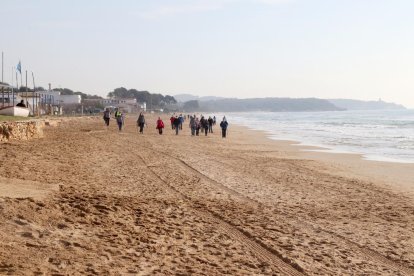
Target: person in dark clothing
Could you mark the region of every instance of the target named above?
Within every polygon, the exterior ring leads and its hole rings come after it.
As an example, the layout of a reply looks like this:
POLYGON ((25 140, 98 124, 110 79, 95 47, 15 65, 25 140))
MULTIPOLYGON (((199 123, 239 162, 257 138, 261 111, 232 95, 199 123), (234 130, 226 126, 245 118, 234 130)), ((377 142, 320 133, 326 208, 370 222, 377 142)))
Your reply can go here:
POLYGON ((110 117, 111 113, 109 109, 108 108, 104 111, 103 116, 103 118, 106 126, 109 127, 110 117))
POLYGON ((209 133, 213 133, 213 119, 210 117, 209 116, 208 123, 208 131, 209 133))
POLYGON ((228 123, 225 117, 224 117, 221 123, 220 122, 220 126, 222 130, 222 138, 226 138, 227 131, 228 125, 228 123))
POLYGON ((208 121, 202 116, 200 120, 200 122, 202 130, 206 131, 205 132, 205 136, 207 136, 208 130, 208 121))
POLYGON ((199 131, 201 126, 200 122, 198 118, 196 118, 195 121, 195 126, 196 136, 199 136, 199 131))
POLYGON ((20 107, 26 107, 25 102, 24 104, 24 100, 22 100, 15 106, 20 107))
POLYGON ((209 124, 208 126, 208 121, 206 118, 205 121, 204 126, 205 136, 207 136, 208 132, 209 124))
POLYGON ((145 118, 143 114, 141 113, 143 112, 141 112, 137 120, 137 124, 139 128, 139 131, 142 135, 143 133, 143 129, 145 125, 145 118))
POLYGON ((180 123, 181 125, 181 120, 176 116, 174 119, 174 120, 173 124, 176 132, 176 135, 178 135, 179 129, 180 123))
POLYGON ((195 117, 190 116, 190 121, 189 125, 191 129, 191 135, 194 136, 196 131, 196 122, 195 117))
POLYGON ((181 113, 178 118, 180 121, 179 127, 181 131, 182 130, 182 126, 184 122, 184 118, 185 119, 182 115, 181 113))

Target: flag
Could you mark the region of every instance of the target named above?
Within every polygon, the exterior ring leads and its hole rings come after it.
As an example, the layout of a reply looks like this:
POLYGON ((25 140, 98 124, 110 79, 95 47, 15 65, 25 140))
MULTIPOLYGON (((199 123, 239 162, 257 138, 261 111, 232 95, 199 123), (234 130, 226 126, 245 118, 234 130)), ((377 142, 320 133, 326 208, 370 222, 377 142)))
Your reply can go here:
POLYGON ((17 65, 16 70, 20 72, 21 75, 21 61, 19 61, 19 63, 17 65))

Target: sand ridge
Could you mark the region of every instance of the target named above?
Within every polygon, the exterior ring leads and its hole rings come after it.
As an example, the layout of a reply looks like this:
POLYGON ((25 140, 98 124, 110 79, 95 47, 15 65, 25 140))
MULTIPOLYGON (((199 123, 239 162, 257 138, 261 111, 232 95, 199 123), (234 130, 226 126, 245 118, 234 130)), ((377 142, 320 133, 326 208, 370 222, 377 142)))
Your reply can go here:
POLYGON ((155 118, 147 117, 148 126, 142 135, 138 134, 133 116, 128 116, 126 130, 119 134, 112 121, 108 131, 99 117, 95 120, 72 120, 45 130, 45 137, 38 140, 0 144, 2 155, 0 170, 1 179, 29 181, 34 185, 49 185, 60 188, 39 198, 27 197, 17 198, 4 194, 0 202, 0 272, 14 274, 40 273, 57 274, 206 275, 230 274, 235 275, 327 275, 350 274, 414 275, 414 205, 410 199, 373 183, 354 177, 347 177, 328 170, 320 162, 292 157, 270 143, 264 143, 242 129, 232 128, 228 139, 221 139, 217 125, 214 135, 191 137, 188 127, 176 137, 169 126, 168 118, 164 118, 166 134, 159 136, 155 129, 155 118))

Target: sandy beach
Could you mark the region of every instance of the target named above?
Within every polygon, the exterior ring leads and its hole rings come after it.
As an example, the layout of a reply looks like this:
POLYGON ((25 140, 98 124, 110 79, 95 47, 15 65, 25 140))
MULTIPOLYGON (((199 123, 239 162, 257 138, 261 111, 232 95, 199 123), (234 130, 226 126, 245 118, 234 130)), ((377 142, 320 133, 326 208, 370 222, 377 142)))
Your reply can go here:
POLYGON ((155 117, 147 116, 148 126, 140 136, 135 125, 136 117, 130 114, 124 131, 119 133, 113 121, 107 130, 101 118, 80 118, 44 128, 44 138, 0 143, 0 274, 25 275, 72 275, 76 274, 115 275, 384 275, 414 275, 414 165, 365 161, 356 155, 332 154, 303 151, 289 142, 269 140, 264 133, 232 125, 227 139, 222 139, 218 125, 209 136, 191 137, 187 125, 178 136, 172 131, 167 116, 163 117, 166 128, 162 137, 155 130, 155 117))

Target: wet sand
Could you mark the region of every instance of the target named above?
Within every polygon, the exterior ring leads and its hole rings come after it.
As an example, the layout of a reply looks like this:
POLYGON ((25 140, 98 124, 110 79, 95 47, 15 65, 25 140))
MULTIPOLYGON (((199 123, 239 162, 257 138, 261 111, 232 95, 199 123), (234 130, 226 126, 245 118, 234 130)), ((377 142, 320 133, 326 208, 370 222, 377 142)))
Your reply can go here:
POLYGON ((125 131, 119 134, 112 119, 109 129, 104 128, 102 118, 63 122, 58 126, 45 129, 44 138, 30 141, 16 141, 0 144, 1 157, 0 174, 0 274, 56 274, 207 275, 414 275, 414 202, 410 192, 410 176, 414 171, 411 165, 361 161, 358 157, 299 151, 288 142, 268 140, 262 133, 231 126, 228 139, 222 139, 217 125, 214 135, 191 137, 187 127, 176 137, 170 128, 168 119, 164 118, 166 134, 159 136, 155 129, 155 118, 147 118, 148 127, 143 135, 138 134, 135 125, 136 117, 129 117, 125 131))

